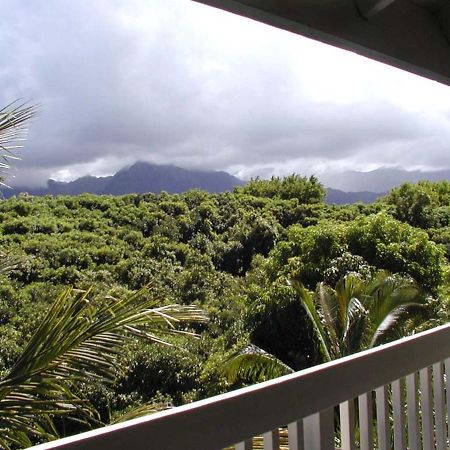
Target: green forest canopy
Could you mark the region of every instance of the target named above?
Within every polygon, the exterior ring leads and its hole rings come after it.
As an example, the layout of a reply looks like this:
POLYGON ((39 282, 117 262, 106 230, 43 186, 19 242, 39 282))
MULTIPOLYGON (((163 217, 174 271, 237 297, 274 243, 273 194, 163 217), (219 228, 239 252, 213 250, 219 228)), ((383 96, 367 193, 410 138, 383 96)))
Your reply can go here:
POLYGON ((372 205, 357 204, 344 206, 327 205, 323 202, 325 191, 315 177, 305 178, 294 175, 282 179, 254 180, 231 193, 215 194, 194 190, 181 194, 160 194, 126 195, 117 197, 88 195, 49 197, 33 197, 25 194, 0 202, 0 239, 2 251, 19 259, 17 266, 9 275, 2 275, 0 290, 0 371, 4 373, 13 363, 51 302, 67 285, 82 288, 92 286, 95 292, 121 295, 151 283, 151 295, 159 298, 162 305, 176 303, 198 305, 210 315, 210 323, 197 325, 191 330, 201 334, 202 339, 172 338, 174 347, 168 348, 136 341, 129 344, 121 357, 123 370, 118 370, 113 385, 108 387, 94 383, 84 383, 80 388, 101 413, 119 415, 130 407, 150 400, 178 404, 210 396, 232 388, 219 370, 220 363, 227 354, 251 341, 274 354, 297 370, 320 361, 318 345, 294 292, 285 282, 287 278, 296 278, 312 290, 321 281, 331 284, 350 271, 366 277, 380 268, 412 278, 433 297, 428 306, 429 326, 448 320, 448 260, 450 249, 450 184, 421 182, 415 185, 406 182, 372 205))

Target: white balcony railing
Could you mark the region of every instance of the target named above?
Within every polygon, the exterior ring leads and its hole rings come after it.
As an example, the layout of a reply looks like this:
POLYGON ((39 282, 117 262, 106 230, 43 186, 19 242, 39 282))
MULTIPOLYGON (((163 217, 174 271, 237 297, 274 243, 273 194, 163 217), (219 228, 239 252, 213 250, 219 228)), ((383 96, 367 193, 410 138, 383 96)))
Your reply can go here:
POLYGON ((220 450, 234 445, 236 450, 251 449, 252 437, 263 434, 263 450, 279 449, 279 427, 287 427, 286 449, 295 450, 335 449, 336 444, 346 450, 355 449, 357 440, 360 449, 448 449, 450 434, 450 324, 354 355, 260 384, 153 415, 34 447, 34 450, 203 450, 220 450))

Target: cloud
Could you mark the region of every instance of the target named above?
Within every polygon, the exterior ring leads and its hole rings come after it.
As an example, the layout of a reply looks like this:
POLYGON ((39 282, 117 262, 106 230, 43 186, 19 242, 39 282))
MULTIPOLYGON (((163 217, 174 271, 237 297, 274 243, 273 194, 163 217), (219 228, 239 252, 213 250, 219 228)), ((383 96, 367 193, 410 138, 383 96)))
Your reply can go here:
POLYGON ((3 65, 0 75, 2 86, 0 101, 5 104, 16 98, 30 99, 42 105, 42 112, 33 124, 17 170, 15 184, 43 184, 48 177, 72 178, 89 173, 105 176, 138 159, 184 166, 227 170, 245 176, 278 174, 395 164, 405 166, 450 167, 448 145, 450 134, 450 89, 369 60, 260 24, 185 0, 95 0, 88 2, 71 2, 67 0, 36 0, 31 8, 22 2, 7 1, 0 22, 3 38, 0 42, 3 65))

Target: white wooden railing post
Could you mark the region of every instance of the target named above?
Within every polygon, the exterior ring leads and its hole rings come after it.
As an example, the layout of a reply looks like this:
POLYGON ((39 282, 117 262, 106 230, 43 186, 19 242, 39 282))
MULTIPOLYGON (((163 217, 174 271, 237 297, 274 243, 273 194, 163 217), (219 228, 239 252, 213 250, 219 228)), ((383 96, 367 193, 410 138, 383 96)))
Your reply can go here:
POLYGON ((304 434, 303 419, 299 420, 300 421, 293 422, 288 425, 288 430, 289 450, 304 450, 304 434))
POLYGON ((252 440, 250 439, 243 442, 239 443, 235 445, 235 450, 252 450, 252 440))
POLYGON ((433 393, 435 409, 435 422, 436 444, 436 450, 446 450, 447 448, 445 406, 445 396, 443 383, 444 381, 443 365, 441 361, 433 365, 433 393))
POLYGON ((407 395, 407 409, 408 431, 408 440, 409 450, 420 450, 421 446, 419 428, 419 415, 418 392, 418 375, 416 371, 406 377, 407 395))
POLYGON ((445 359, 445 365, 446 383, 445 387, 446 391, 447 409, 447 434, 449 442, 450 440, 450 358, 445 359))
POLYGON ((431 372, 429 366, 420 370, 421 407, 422 430, 423 448, 425 450, 434 450, 433 418, 431 384, 431 372))
POLYGON ((279 430, 277 429, 263 434, 263 450, 279 450, 279 430))
POLYGON ((355 426, 354 403, 354 399, 349 400, 340 404, 340 418, 341 440, 341 444, 342 450, 355 450, 355 426))
POLYGON ((384 385, 376 389, 376 404, 377 424, 378 450, 391 450, 390 433, 390 420, 389 411, 388 390, 388 386, 384 385))
POLYGON ((401 378, 392 382, 392 397, 393 407, 394 429, 394 450, 403 450, 406 448, 405 439, 405 427, 404 408, 403 387, 403 383, 401 378))
POLYGON ((363 394, 358 397, 359 415, 360 431, 360 450, 373 450, 373 423, 372 400, 372 392, 368 392, 363 394))
POLYGON ((305 448, 308 450, 334 450, 334 409, 331 408, 309 416, 304 419, 304 436, 305 448))

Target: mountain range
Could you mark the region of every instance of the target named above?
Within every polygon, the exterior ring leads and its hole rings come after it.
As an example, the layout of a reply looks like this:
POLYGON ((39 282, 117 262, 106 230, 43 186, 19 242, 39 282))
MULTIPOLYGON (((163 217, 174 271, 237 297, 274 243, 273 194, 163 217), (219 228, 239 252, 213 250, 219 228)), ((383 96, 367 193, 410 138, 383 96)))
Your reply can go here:
POLYGON ((196 188, 215 193, 230 191, 236 186, 245 184, 245 182, 223 171, 205 171, 185 169, 169 165, 158 165, 145 162, 138 162, 130 166, 123 168, 114 175, 105 177, 85 176, 69 182, 62 182, 49 179, 46 187, 37 188, 17 187, 3 190, 5 199, 23 192, 33 195, 77 195, 83 193, 119 195, 133 193, 142 193, 151 192, 158 193, 165 191, 171 194, 185 191, 196 188))
MULTIPOLYGON (((119 195, 131 193, 159 192, 178 193, 197 188, 213 193, 231 191, 235 186, 244 185, 244 181, 223 171, 205 171, 185 169, 170 165, 158 165, 145 162, 139 162, 124 168, 113 175, 104 177, 85 176, 69 182, 56 181, 51 179, 47 181, 47 186, 38 188, 18 187, 3 190, 3 196, 7 198, 25 191, 32 195, 75 195, 83 193, 119 195)), ((326 175, 320 176, 320 180, 328 186, 326 199, 326 203, 342 204, 359 202, 370 203, 382 196, 391 188, 397 186, 405 181, 415 182, 422 179, 427 179, 431 181, 446 179, 450 180, 450 171, 425 172, 386 168, 382 168, 369 172, 362 172, 348 171, 338 175, 326 175)))
POLYGON ((381 193, 365 191, 349 192, 342 191, 337 189, 327 188, 327 193, 325 198, 325 202, 329 204, 335 204, 339 205, 346 204, 350 204, 360 202, 368 204, 374 202, 376 199, 385 195, 385 193, 381 193))
POLYGON ((450 180, 450 170, 426 171, 407 171, 400 168, 390 168, 382 167, 375 170, 366 172, 352 171, 346 171, 339 174, 323 174, 319 176, 320 181, 330 188, 346 191, 386 192, 406 181, 414 183, 421 180, 428 180, 434 182, 444 180, 450 180))

